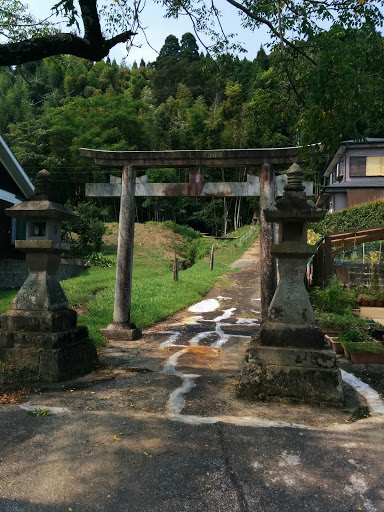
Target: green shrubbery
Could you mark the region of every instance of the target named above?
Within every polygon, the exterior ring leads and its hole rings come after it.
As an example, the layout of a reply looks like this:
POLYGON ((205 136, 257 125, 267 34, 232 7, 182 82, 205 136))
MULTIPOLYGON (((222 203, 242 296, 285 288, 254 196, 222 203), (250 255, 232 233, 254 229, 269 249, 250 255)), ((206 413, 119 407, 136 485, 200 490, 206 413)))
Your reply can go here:
POLYGON ((356 306, 356 297, 355 292, 344 287, 340 282, 336 276, 333 276, 330 281, 327 287, 323 290, 317 287, 312 290, 310 294, 310 299, 314 309, 320 312, 326 312, 341 315, 356 306))
POLYGON ((89 254, 87 258, 87 262, 86 262, 88 266, 110 267, 115 263, 110 259, 108 258, 101 252, 93 252, 89 254))
POLYGON ((343 341, 343 345, 347 351, 352 352, 380 352, 383 350, 383 346, 380 342, 376 342, 371 339, 371 341, 361 341, 357 342, 349 341, 343 341))
POLYGON ((353 343, 368 342, 372 342, 373 340, 369 333, 367 325, 363 326, 351 326, 341 331, 337 340, 343 343, 349 342, 353 343))
POLYGON ((340 232, 356 229, 370 228, 382 225, 384 217, 384 200, 379 200, 367 203, 360 204, 341 211, 327 213, 324 219, 316 224, 312 224, 311 227, 315 232, 325 234, 340 232))
POLYGON ((188 226, 180 225, 175 223, 171 221, 166 221, 162 223, 163 227, 172 231, 178 234, 184 238, 193 239, 197 239, 202 237, 201 233, 188 226))
POLYGON ((356 296, 360 290, 349 290, 341 285, 336 276, 334 276, 327 287, 323 291, 317 288, 311 292, 310 296, 315 312, 316 320, 319 326, 326 331, 334 331, 338 332, 338 339, 347 351, 354 352, 378 352, 383 350, 383 344, 374 340, 372 336, 375 336, 375 331, 379 331, 384 328, 383 326, 373 320, 355 315, 351 310, 356 304, 356 296))
POLYGON ((76 206, 70 204, 66 204, 67 207, 76 213, 79 217, 77 221, 64 223, 63 226, 63 240, 70 242, 70 256, 87 256, 93 253, 97 253, 101 251, 102 242, 102 238, 106 230, 104 222, 105 211, 101 209, 92 201, 78 203, 76 206))
POLYGON ((204 238, 201 233, 190 227, 176 224, 171 221, 166 221, 161 224, 165 228, 171 230, 175 233, 179 234, 184 240, 175 247, 175 248, 180 255, 187 260, 187 266, 191 265, 209 253, 212 245, 212 239, 204 238))
POLYGON ((324 329, 339 331, 343 331, 347 329, 353 328, 366 327, 367 323, 367 319, 357 316, 350 312, 347 312, 343 314, 339 314, 330 312, 322 312, 316 314, 316 320, 319 325, 324 329))

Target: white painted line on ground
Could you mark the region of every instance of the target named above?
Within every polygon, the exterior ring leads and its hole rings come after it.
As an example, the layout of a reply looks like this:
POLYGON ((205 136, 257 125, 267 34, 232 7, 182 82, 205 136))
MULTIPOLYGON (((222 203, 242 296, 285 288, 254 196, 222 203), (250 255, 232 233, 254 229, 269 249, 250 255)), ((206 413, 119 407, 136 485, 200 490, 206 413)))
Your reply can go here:
POLYGON ((232 334, 227 335, 232 338, 244 338, 251 339, 252 337, 253 336, 247 335, 242 335, 232 334))
MULTIPOLYGON (((196 386, 195 380, 201 375, 195 374, 186 374, 176 369, 179 358, 190 351, 190 347, 185 347, 168 358, 164 366, 162 373, 179 377, 182 381, 182 385, 175 389, 170 395, 166 407, 166 411, 167 415, 171 420, 194 425, 211 424, 222 422, 239 426, 260 427, 287 427, 305 429, 305 426, 246 417, 224 416, 205 417, 189 415, 182 415, 181 413, 185 406, 185 395, 196 386)), ((223 333, 222 326, 231 326, 235 324, 227 323, 220 323, 219 319, 228 319, 236 308, 232 308, 224 311, 222 315, 214 319, 216 326, 215 331, 207 331, 199 333, 191 338, 188 342, 190 346, 198 346, 201 339, 213 333, 217 333, 220 338, 209 346, 212 348, 221 348, 227 342, 230 337, 243 338, 251 338, 251 336, 235 335, 223 333)), ((172 333, 168 340, 160 345, 162 348, 172 346, 178 346, 173 344, 180 333, 172 333)))
POLYGON ((219 348, 223 346, 228 340, 229 339, 229 335, 224 333, 221 328, 220 323, 217 323, 216 328, 216 333, 219 335, 219 339, 215 342, 210 345, 213 348, 219 348))
POLYGON ((185 406, 185 400, 183 395, 188 393, 192 389, 196 386, 194 379, 200 377, 197 375, 188 375, 184 374, 182 378, 183 378, 183 385, 172 392, 170 396, 166 406, 166 410, 169 415, 179 414, 185 406))
POLYGON ((214 311, 220 307, 220 306, 219 302, 215 299, 207 299, 195 304, 189 308, 189 311, 194 312, 201 313, 206 312, 210 312, 214 311))
POLYGON ((221 422, 238 426, 251 427, 286 427, 298 429, 308 430, 308 427, 298 424, 278 422, 266 420, 263 420, 251 417, 222 416, 208 417, 190 415, 170 414, 169 419, 183 423, 196 425, 211 424, 221 422))
POLYGON ((183 409, 185 405, 185 400, 183 396, 196 386, 194 380, 200 376, 198 375, 190 374, 186 374, 176 371, 176 365, 179 357, 188 352, 188 348, 185 348, 169 357, 165 365, 162 373, 169 375, 176 375, 182 379, 182 386, 179 387, 171 393, 166 406, 167 414, 172 415, 179 414, 183 409))
POLYGON ((352 387, 360 394, 364 397, 367 402, 369 408, 372 415, 384 415, 384 403, 376 391, 367 384, 361 381, 358 377, 343 370, 341 370, 341 375, 343 380, 352 387))
POLYGON ((217 299, 226 300, 231 300, 231 297, 218 296, 217 299))
POLYGON ((189 340, 188 341, 189 345, 192 346, 198 346, 201 339, 214 332, 215 331, 204 331, 206 332, 201 332, 197 334, 189 340))
POLYGON ((180 332, 167 332, 167 334, 171 334, 171 336, 166 341, 161 344, 160 343, 160 348, 170 347, 171 346, 175 346, 175 342, 177 339, 181 334, 180 332))
POLYGON ((231 317, 236 309, 236 307, 225 310, 223 310, 223 314, 217 317, 212 320, 214 322, 219 322, 223 320, 225 320, 231 317))

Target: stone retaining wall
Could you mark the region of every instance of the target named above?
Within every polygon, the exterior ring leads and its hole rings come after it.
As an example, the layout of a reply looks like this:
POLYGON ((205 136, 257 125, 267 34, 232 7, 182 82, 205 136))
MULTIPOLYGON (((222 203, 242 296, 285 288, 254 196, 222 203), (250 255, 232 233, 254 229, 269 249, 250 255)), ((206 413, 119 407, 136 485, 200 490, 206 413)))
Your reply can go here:
MULTIPOLYGON (((16 289, 21 287, 25 280, 28 274, 27 266, 24 260, 8 259, 2 259, 0 262, 0 289, 16 289)), ((63 280, 68 279, 79 273, 81 271, 86 267, 83 259, 77 258, 62 258, 60 264, 58 271, 58 276, 59 280, 63 280)))
MULTIPOLYGON (((347 285, 348 287, 355 288, 358 286, 363 286, 368 287, 370 283, 371 275, 371 270, 369 264, 355 264, 339 263, 335 263, 334 266, 336 274, 339 279, 342 283, 347 285)), ((384 266, 380 265, 380 267, 377 272, 378 276, 379 287, 380 291, 384 293, 384 266)))

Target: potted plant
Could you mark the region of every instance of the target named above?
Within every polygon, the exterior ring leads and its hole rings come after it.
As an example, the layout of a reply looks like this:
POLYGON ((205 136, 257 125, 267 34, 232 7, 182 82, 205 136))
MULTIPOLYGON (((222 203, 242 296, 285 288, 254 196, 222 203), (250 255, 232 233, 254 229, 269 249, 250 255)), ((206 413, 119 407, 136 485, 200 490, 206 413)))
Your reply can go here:
POLYGON ((315 313, 316 322, 321 328, 328 337, 337 336, 340 331, 340 325, 343 315, 338 315, 333 313, 325 312, 315 313))
POLYGON ((373 341, 369 333, 369 329, 366 323, 363 325, 351 325, 347 328, 342 331, 339 336, 337 340, 341 347, 335 346, 339 351, 338 353, 344 353, 347 358, 351 358, 349 353, 350 351, 348 347, 350 343, 368 343, 373 341))
POLYGON ((331 338, 331 346, 335 353, 338 354, 343 354, 344 352, 343 346, 338 337, 334 337, 336 338, 331 338))
POLYGON ((380 292, 379 291, 376 295, 376 299, 375 304, 376 307, 383 307, 384 305, 384 294, 380 292))
POLYGON ((358 327, 367 328, 367 321, 368 319, 360 317, 352 313, 346 313, 342 315, 333 313, 319 313, 319 312, 315 314, 316 318, 316 323, 322 328, 324 332, 330 336, 337 336, 340 332, 353 327, 358 327))
POLYGON ((357 364, 384 364, 384 351, 383 346, 381 343, 371 340, 373 341, 356 342, 350 341, 346 341, 342 343, 344 347, 350 355, 352 361, 357 364))
POLYGON ((369 325, 370 333, 371 336, 375 339, 379 341, 383 341, 384 331, 384 326, 378 322, 373 322, 373 323, 369 325))
POLYGON ((369 306, 370 296, 366 293, 362 293, 357 296, 357 298, 358 304, 361 306, 369 306))

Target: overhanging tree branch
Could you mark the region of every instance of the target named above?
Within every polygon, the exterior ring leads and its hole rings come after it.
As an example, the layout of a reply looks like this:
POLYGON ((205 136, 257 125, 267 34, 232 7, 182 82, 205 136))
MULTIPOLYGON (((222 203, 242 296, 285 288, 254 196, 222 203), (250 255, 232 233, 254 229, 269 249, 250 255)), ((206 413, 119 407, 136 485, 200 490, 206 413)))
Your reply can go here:
POLYGON ((276 30, 272 23, 268 19, 261 16, 255 14, 249 9, 245 6, 235 0, 225 0, 229 3, 255 21, 262 24, 266 25, 275 36, 280 40, 280 39, 288 46, 292 48, 314 65, 317 65, 315 61, 300 47, 296 45, 281 35, 278 30, 276 30))
POLYGON ((7 66, 16 65, 38 60, 56 55, 67 54, 94 61, 98 61, 107 56, 112 48, 119 43, 128 41, 135 33, 131 31, 126 31, 115 36, 110 39, 105 39, 102 35, 98 38, 92 38, 92 42, 85 38, 82 38, 71 33, 62 33, 34 38, 13 43, 4 44, 0 45, 0 66, 7 66))
POLYGON ((96 0, 79 0, 80 9, 84 32, 83 38, 71 32, 65 33, 59 32, 51 34, 36 36, 29 39, 24 39, 19 41, 0 44, 0 66, 8 66, 22 64, 27 62, 39 60, 44 58, 62 54, 68 54, 94 61, 100 60, 108 55, 110 51, 116 44, 130 40, 136 33, 131 30, 124 31, 108 39, 102 34, 98 9, 96 0))
POLYGON ((294 92, 303 105, 305 105, 305 101, 304 99, 298 90, 295 83, 288 66, 285 50, 284 43, 284 39, 282 33, 281 9, 279 0, 277 0, 277 7, 279 23, 279 35, 280 39, 281 53, 284 63, 284 65, 289 82, 294 92))

